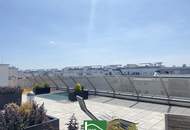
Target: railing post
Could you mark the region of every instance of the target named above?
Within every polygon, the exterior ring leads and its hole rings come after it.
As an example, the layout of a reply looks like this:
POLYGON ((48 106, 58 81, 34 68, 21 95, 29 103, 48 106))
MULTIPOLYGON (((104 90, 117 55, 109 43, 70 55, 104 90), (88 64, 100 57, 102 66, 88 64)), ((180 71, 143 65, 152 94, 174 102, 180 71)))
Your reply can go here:
POLYGON ((170 105, 170 97, 165 85, 163 80, 162 77, 159 77, 161 84, 161 85, 163 88, 168 99, 168 105, 170 105))
POLYGON ((105 80, 108 85, 112 90, 113 91, 113 95, 115 98, 115 90, 114 89, 109 82, 105 76, 103 76, 105 80))
MULTIPOLYGON (((117 76, 119 79, 121 83, 122 78, 121 80, 121 77, 125 77, 123 75, 121 76, 117 76)), ((126 85, 126 87, 127 87, 127 86, 126 85)), ((127 92, 127 91, 126 90, 126 92, 127 92)))
POLYGON ((42 81, 45 83, 47 82, 42 78, 40 74, 39 73, 39 77, 41 80, 42 81))
POLYGON ((60 78, 63 76, 57 75, 58 77, 61 81, 66 87, 67 92, 69 93, 70 89, 69 90, 69 86, 64 80, 64 78, 60 78))
POLYGON ((93 88, 95 92, 94 94, 96 95, 97 93, 95 85, 91 82, 89 78, 86 76, 86 78, 89 83, 93 88))
POLYGON ((44 73, 51 82, 56 86, 56 90, 60 89, 59 88, 59 87, 56 82, 52 79, 51 78, 48 74, 48 72, 46 73, 44 73))
POLYGON ((139 100, 139 93, 135 86, 133 82, 129 76, 126 76, 130 84, 134 89, 137 95, 137 100, 139 100))
POLYGON ((74 84, 79 83, 73 78, 75 77, 70 76, 70 79, 74 81, 72 82, 76 83, 74 84))
POLYGON ((31 74, 33 78, 36 83, 38 83, 40 82, 36 79, 34 74, 33 73, 32 71, 31 74))

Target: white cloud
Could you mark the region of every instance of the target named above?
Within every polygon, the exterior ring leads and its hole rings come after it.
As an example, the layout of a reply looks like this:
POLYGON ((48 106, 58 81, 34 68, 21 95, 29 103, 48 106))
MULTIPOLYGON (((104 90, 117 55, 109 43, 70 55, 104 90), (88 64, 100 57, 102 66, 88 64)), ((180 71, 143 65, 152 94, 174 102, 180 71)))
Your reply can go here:
POLYGON ((49 41, 49 45, 52 46, 56 46, 58 44, 54 41, 49 41))

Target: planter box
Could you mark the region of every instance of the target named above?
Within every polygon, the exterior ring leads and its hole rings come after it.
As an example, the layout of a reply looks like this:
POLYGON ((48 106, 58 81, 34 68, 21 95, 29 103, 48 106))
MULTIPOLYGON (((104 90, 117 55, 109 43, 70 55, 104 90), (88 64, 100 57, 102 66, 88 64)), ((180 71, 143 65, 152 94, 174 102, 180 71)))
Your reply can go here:
POLYGON ((82 99, 88 99, 88 91, 83 91, 81 96, 80 94, 78 95, 84 98, 82 99))
POLYGON ((46 122, 39 124, 34 125, 23 129, 26 130, 59 130, 59 119, 52 117, 48 116, 49 120, 46 122))
POLYGON ((169 114, 165 114, 165 130, 189 130, 190 128, 190 116, 188 115, 179 115, 169 114))
POLYGON ((6 94, 0 94, 0 109, 3 109, 5 105, 11 103, 15 103, 20 106, 21 105, 22 97, 22 93, 18 94, 10 93, 6 94))
POLYGON ((32 91, 36 94, 34 95, 45 94, 50 93, 50 88, 38 88, 32 91))
POLYGON ((77 101, 76 95, 77 97, 77 95, 83 97, 83 99, 88 99, 88 91, 84 90, 85 91, 77 92, 69 92, 68 97, 69 95, 69 100, 72 101, 77 101))

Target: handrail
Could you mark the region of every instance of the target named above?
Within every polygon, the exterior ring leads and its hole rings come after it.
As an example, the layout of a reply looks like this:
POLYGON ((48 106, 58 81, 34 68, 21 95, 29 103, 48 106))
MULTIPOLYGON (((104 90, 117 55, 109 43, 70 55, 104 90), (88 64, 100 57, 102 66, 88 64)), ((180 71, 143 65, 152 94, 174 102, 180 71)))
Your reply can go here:
MULTIPOLYGON (((94 88, 90 90, 92 95, 93 94, 108 96, 117 98, 119 97, 137 100, 138 101, 145 101, 149 100, 157 102, 159 100, 163 100, 159 102, 163 102, 169 105, 175 104, 177 101, 177 104, 185 105, 190 106, 190 92, 187 91, 190 89, 190 83, 189 85, 190 78, 185 77, 187 78, 177 77, 178 78, 171 77, 167 77, 165 78, 157 76, 158 77, 143 77, 125 76, 127 75, 121 76, 71 76, 73 77, 58 75, 54 74, 53 76, 57 76, 61 81, 67 88, 68 91, 70 86, 69 87, 68 81, 70 81, 76 83, 78 80, 83 82, 76 77, 79 77, 84 79, 87 86, 94 88), (119 82, 126 82, 126 85, 124 87, 130 86, 130 88, 134 90, 132 91, 127 89, 121 88, 120 84, 116 85, 111 83, 116 79, 116 77, 119 82), (100 81, 98 80, 92 80, 92 78, 95 78, 100 79, 105 81, 100 82, 100 85, 95 83, 100 81), (117 77, 122 78, 120 81, 117 77), (120 87, 123 91, 122 92, 118 90, 120 90, 120 87), (177 90, 173 90, 173 87, 177 88, 175 89, 177 90), (105 86, 109 87, 106 90, 105 86), (185 88, 182 91, 181 88, 185 88), (142 95, 140 91, 140 89, 142 91, 142 95), (115 88, 119 87, 119 89, 115 88), (96 86, 99 85, 101 86, 96 86), (179 86, 181 85, 182 87, 179 86), (178 92, 179 89, 179 94, 178 92)), ((29 79, 31 83, 35 82, 36 78, 34 74, 33 73, 29 79)), ((47 81, 48 79, 43 78, 47 81)), ((39 75, 40 77, 43 75, 39 75)))
MULTIPOLYGON (((128 77, 126 76, 133 78, 155 78, 153 79, 162 78, 179 78, 180 79, 181 78, 190 79, 190 76, 179 76, 181 77, 177 76, 143 76, 129 75, 116 75, 118 76, 113 75, 108 75, 106 76, 105 77, 118 77, 116 76, 128 77)), ((94 76, 88 75, 87 77, 96 77, 98 77, 97 76, 94 76)), ((87 76, 73 76, 76 77, 85 77, 87 76)), ((98 76, 99 77, 103 77, 105 76, 104 75, 100 76, 98 76)), ((70 76, 65 76, 68 77, 70 76)))

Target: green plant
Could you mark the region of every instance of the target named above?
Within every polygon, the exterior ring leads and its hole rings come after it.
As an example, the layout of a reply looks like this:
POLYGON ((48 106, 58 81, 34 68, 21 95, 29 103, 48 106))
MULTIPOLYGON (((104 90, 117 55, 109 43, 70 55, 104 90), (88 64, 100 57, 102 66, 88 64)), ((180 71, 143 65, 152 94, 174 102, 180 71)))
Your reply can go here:
POLYGON ((78 130, 79 128, 79 126, 77 125, 79 125, 76 118, 74 114, 73 114, 70 119, 69 121, 70 122, 66 124, 68 127, 67 126, 68 130, 78 130))
POLYGON ((29 120, 31 114, 32 106, 32 104, 28 102, 21 105, 23 106, 20 106, 19 111, 22 117, 22 119, 24 127, 29 126, 30 122, 30 118, 29 120))
POLYGON ((22 118, 19 112, 19 106, 15 105, 17 104, 12 103, 7 105, 6 104, 4 111, 5 112, 1 112, 1 120, 0 118, 1 123, 0 124, 1 124, 0 128, 2 129, 0 130, 21 130, 23 129, 22 118))
POLYGON ((75 92, 81 92, 81 87, 80 83, 77 83, 75 86, 75 92))
POLYGON ((36 83, 37 84, 34 84, 32 88, 33 88, 33 91, 35 91, 40 88, 42 87, 40 85, 36 83))
POLYGON ((6 121, 4 117, 4 113, 0 112, 0 130, 8 130, 4 128, 6 128, 6 121))
POLYGON ((125 130, 121 127, 121 123, 118 121, 113 121, 115 120, 111 121, 108 123, 108 125, 107 130, 125 130))
POLYGON ((21 114, 25 114, 28 113, 29 115, 32 108, 33 103, 27 102, 25 103, 24 103, 20 106, 19 110, 21 114))
POLYGON ((20 107, 13 103, 9 104, 5 106, 4 111, 0 111, 0 130, 22 130, 26 127, 33 125, 42 123, 43 122, 47 121, 46 111, 44 108, 44 104, 43 104, 39 106, 37 103, 33 102, 34 103, 25 103, 21 106, 20 107))
POLYGON ((33 102, 32 108, 30 112, 29 121, 29 125, 37 124, 42 123, 42 122, 47 120, 46 111, 44 108, 44 104, 43 103, 40 107, 38 104, 34 103, 33 102))
POLYGON ((34 93, 37 89, 44 88, 50 88, 49 84, 47 83, 37 83, 33 85, 33 89, 34 93))
POLYGON ((44 88, 50 88, 49 84, 48 83, 44 83, 43 87, 44 85, 44 88))

